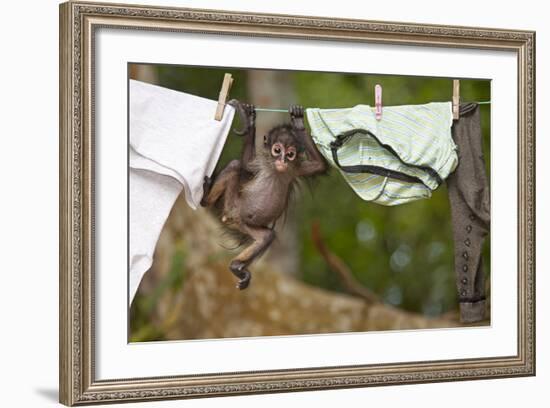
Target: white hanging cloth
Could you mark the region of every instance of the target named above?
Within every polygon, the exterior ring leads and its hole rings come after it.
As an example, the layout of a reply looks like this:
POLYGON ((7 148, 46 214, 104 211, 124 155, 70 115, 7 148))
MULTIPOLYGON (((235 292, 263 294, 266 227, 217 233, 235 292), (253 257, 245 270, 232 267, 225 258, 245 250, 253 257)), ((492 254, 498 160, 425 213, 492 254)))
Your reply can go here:
POLYGON ((216 101, 180 92, 130 79, 129 93, 129 137, 130 141, 129 154, 129 201, 129 304, 133 300, 141 280, 152 264, 154 250, 163 226, 179 194, 183 190, 188 204, 194 209, 198 207, 202 198, 204 177, 212 175, 228 135, 235 111, 232 106, 227 105, 221 121, 214 120, 214 115, 217 105, 216 101))

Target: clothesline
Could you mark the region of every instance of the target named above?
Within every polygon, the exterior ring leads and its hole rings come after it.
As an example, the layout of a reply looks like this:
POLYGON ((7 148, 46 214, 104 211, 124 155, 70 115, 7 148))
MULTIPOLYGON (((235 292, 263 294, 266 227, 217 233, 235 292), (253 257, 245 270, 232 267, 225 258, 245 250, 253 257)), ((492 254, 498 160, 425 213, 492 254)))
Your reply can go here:
MULTIPOLYGON (((256 111, 265 112, 281 112, 285 113, 288 112, 288 109, 276 108, 266 108, 256 107, 255 109, 256 111)), ((481 101, 477 102, 471 102, 480 105, 486 105, 491 104, 491 101, 481 101)), ((333 109, 325 109, 328 110, 337 110, 341 108, 335 108, 333 109)))

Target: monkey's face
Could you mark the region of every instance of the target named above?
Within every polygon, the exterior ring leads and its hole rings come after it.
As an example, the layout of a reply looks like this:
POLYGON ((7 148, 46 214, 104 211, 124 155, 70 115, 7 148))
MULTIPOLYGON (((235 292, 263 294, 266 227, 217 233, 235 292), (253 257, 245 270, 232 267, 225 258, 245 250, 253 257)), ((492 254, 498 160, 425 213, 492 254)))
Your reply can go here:
POLYGON ((272 161, 274 169, 279 173, 286 173, 295 168, 298 164, 299 158, 298 153, 301 152, 296 134, 295 136, 290 125, 281 125, 272 129, 264 138, 264 144, 266 151, 267 158, 272 161))
POLYGON ((296 157, 296 147, 292 145, 287 145, 280 141, 276 141, 271 147, 271 154, 274 160, 275 169, 279 172, 283 173, 288 170, 289 165, 292 165, 296 157))

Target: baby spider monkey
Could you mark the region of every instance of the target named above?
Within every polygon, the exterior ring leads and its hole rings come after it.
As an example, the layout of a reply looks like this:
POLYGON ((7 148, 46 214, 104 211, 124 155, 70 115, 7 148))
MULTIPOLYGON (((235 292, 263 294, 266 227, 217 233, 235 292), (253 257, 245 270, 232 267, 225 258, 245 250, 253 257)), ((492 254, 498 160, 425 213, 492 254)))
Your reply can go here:
POLYGON ((255 106, 234 100, 228 103, 236 108, 244 127, 241 131, 234 131, 239 135, 244 135, 243 149, 240 160, 233 160, 213 179, 205 176, 204 195, 201 205, 215 208, 225 226, 239 237, 241 242, 249 245, 231 261, 229 268, 238 279, 237 288, 244 289, 248 287, 251 277, 248 267, 254 260, 264 253, 275 239, 274 225, 287 208, 291 192, 299 177, 307 177, 327 172, 327 163, 314 144, 304 125, 304 109, 298 105, 289 107, 290 123, 273 127, 263 139, 263 146, 256 148, 255 106))

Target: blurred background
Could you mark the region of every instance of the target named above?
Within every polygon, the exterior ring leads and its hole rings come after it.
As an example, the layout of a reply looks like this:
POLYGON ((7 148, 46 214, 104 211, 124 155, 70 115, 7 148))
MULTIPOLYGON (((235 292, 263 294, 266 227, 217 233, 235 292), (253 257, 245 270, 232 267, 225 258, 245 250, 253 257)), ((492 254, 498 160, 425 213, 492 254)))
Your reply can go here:
MULTIPOLYGON (((261 261, 250 268, 253 276, 250 287, 244 291, 235 290, 235 279, 228 268, 230 259, 237 253, 223 235, 218 222, 205 209, 191 210, 182 197, 178 199, 162 232, 155 254, 153 266, 142 281, 130 311, 130 341, 147 341, 322 333, 459 326, 457 293, 455 283, 449 201, 445 184, 433 193, 432 198, 394 207, 386 207, 361 200, 333 168, 328 175, 316 179, 311 187, 304 186, 294 201, 285 224, 277 227, 277 240, 261 261)), ((383 105, 419 104, 452 100, 452 79, 423 77, 236 69, 130 64, 129 75, 133 78, 217 101, 224 73, 230 72, 235 79, 229 96, 265 108, 286 108, 291 104, 323 108, 351 107, 358 104, 374 105, 374 85, 383 85, 383 105)), ((490 80, 463 80, 461 84, 461 102, 490 101, 490 80)), ((288 121, 288 113, 257 112, 257 134, 261 137, 274 125, 288 121)), ((490 180, 490 105, 481 105, 481 114, 484 151, 488 175, 490 180)), ((239 157, 242 139, 231 132, 217 167, 217 172, 231 160, 239 157)), ((488 299, 490 299, 490 238, 485 243, 483 254, 488 299)), ((240 126, 236 117, 232 126, 240 126)))

